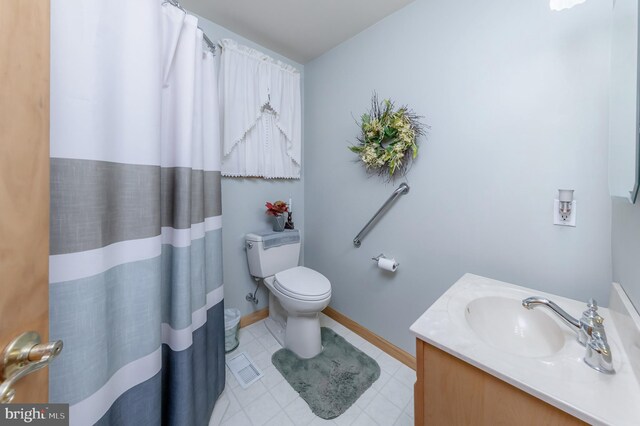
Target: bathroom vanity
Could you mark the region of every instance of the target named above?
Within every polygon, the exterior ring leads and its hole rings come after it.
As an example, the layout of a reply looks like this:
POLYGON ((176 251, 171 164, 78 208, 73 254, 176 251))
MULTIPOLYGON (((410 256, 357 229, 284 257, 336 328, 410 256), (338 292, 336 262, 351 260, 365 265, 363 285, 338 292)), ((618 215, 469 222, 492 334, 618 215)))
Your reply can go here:
POLYGON ((579 318, 586 307, 586 303, 466 273, 410 327, 416 338, 417 378, 415 389, 415 425, 457 424, 464 425, 493 425, 498 424, 521 425, 637 425, 640 419, 640 318, 620 287, 614 283, 608 309, 599 307, 598 312, 603 317, 616 374, 606 374, 589 367, 583 359, 587 350, 577 340, 577 332, 569 327, 565 321, 545 307, 528 310, 522 306, 522 300, 532 296, 540 296, 553 301, 570 314, 579 318))

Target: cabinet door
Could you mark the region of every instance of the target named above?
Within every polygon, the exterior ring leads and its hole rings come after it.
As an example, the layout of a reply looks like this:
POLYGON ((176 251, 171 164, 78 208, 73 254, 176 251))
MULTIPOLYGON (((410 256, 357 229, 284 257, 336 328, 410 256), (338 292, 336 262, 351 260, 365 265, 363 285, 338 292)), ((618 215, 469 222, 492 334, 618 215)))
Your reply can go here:
POLYGON ((418 381, 415 388, 416 425, 438 425, 459 426, 479 425, 494 426, 498 425, 513 426, 521 426, 587 425, 580 420, 453 356, 418 339, 417 348, 418 381))

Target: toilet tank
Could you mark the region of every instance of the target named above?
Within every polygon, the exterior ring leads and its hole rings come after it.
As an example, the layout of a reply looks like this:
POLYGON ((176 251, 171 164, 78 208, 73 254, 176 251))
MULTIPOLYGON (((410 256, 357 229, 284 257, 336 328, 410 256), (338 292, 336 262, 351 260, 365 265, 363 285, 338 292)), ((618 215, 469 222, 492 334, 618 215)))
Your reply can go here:
POLYGON ((275 275, 277 273, 293 267, 298 266, 300 251, 300 235, 298 230, 287 230, 283 232, 250 233, 245 236, 245 244, 250 273, 253 277, 264 278, 275 275))

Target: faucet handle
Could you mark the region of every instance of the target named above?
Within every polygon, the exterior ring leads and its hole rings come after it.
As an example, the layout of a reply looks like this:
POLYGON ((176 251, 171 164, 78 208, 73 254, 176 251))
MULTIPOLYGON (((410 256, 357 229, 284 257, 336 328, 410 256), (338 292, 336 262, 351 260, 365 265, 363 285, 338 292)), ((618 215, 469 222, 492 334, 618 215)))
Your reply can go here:
POLYGON ((582 318, 585 322, 592 322, 599 325, 603 323, 604 319, 598 314, 598 307, 596 299, 590 298, 587 305, 587 310, 583 311, 582 318))
POLYGON ((597 310, 598 308, 596 300, 592 298, 588 301, 586 310, 582 314, 580 321, 580 330, 578 333, 578 340, 581 344, 586 346, 593 333, 596 332, 603 336, 605 335, 604 326, 603 327, 604 318, 600 316, 597 310))

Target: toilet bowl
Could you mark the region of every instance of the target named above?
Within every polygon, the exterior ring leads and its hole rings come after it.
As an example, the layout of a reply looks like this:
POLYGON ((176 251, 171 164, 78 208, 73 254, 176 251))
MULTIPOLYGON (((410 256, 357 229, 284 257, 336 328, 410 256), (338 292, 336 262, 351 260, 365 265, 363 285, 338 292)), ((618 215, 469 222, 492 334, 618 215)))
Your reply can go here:
POLYGON ((278 233, 253 233, 246 236, 247 254, 251 276, 262 279, 269 291, 269 318, 264 322, 271 333, 282 346, 289 349, 301 358, 311 358, 319 354, 322 350, 320 331, 319 313, 328 305, 331 298, 331 285, 328 279, 318 272, 302 266, 297 266, 300 246, 298 230, 278 233))
POLYGON ((271 319, 279 318, 281 320, 274 325, 270 320, 267 324, 269 328, 277 327, 271 334, 278 334, 278 326, 285 328, 283 346, 291 350, 302 358, 311 358, 321 352, 322 348, 321 344, 319 314, 329 303, 331 296, 331 287, 328 279, 319 273, 311 269, 303 267, 295 267, 281 272, 265 279, 264 282, 273 298, 270 298, 270 315, 271 319), (286 322, 282 324, 282 315, 286 314, 286 322))

